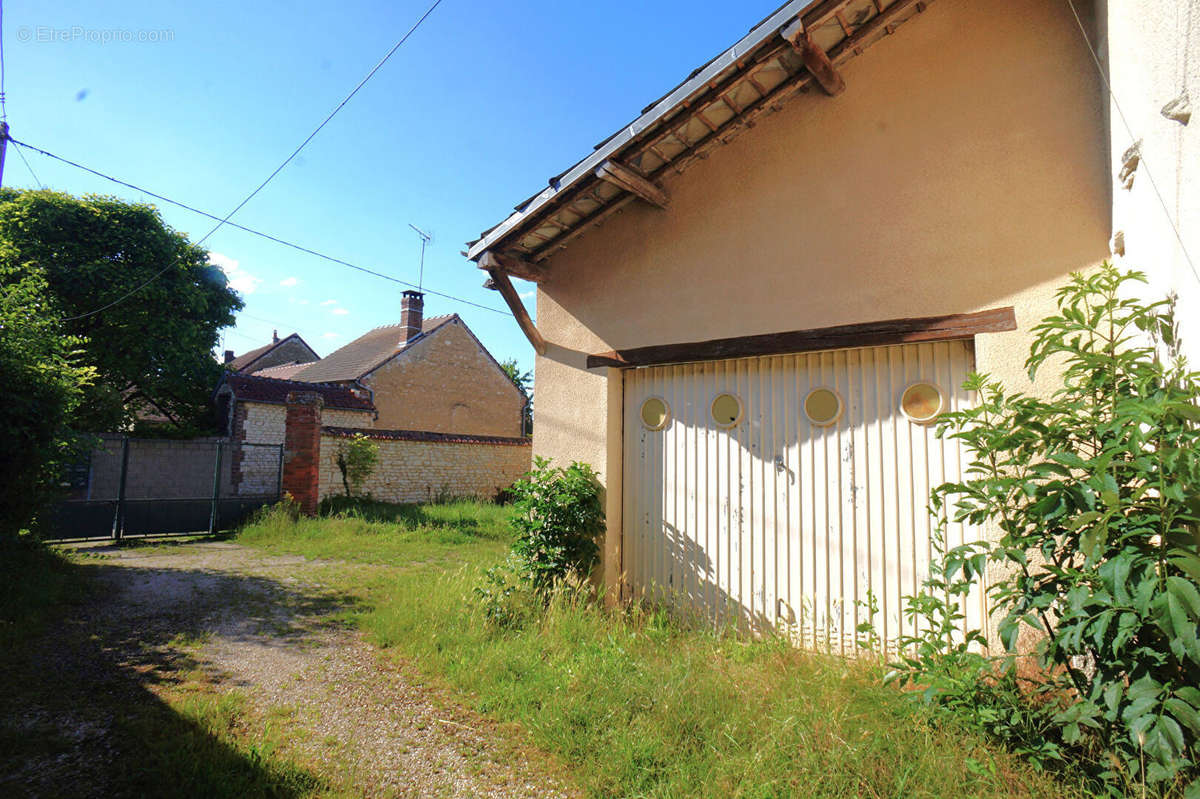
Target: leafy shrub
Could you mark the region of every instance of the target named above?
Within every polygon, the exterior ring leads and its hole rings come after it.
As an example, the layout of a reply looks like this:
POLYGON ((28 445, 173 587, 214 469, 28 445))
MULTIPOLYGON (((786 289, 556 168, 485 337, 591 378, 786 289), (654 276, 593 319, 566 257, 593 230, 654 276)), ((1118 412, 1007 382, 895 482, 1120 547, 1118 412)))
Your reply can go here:
POLYGON ((0 424, 8 439, 0 452, 0 538, 14 538, 57 493, 62 471, 77 453, 75 437, 69 429, 69 422, 82 399, 85 388, 95 379, 94 369, 79 365, 81 338, 62 334, 61 315, 49 293, 45 278, 37 271, 17 277, 2 264, 12 256, 5 246, 0 246, 0 384, 4 385, 6 399, 0 407, 0 424))
POLYGON ((1059 312, 1038 324, 1027 364, 1031 378, 1052 359, 1063 368, 1061 387, 1047 400, 1008 392, 986 376, 972 375, 965 386, 979 395, 974 407, 946 415, 939 433, 961 440, 972 455, 966 480, 936 488, 933 506, 942 519, 998 526, 999 538, 946 551, 922 593, 909 599, 906 613, 924 623, 924 631, 900 643, 908 650, 894 676, 902 682, 925 686, 924 697, 983 728, 1043 764, 1068 762, 1088 771, 1113 794, 1131 786, 1164 795, 1186 789, 1188 798, 1200 796, 1200 544, 1196 533, 1200 515, 1200 375, 1189 371, 1179 353, 1172 301, 1147 304, 1125 298, 1125 283, 1145 280, 1140 273, 1121 273, 1108 264, 1092 276, 1075 275, 1057 294, 1059 312), (1004 655, 979 654, 980 631, 961 636, 961 601, 988 569, 994 563, 989 596, 1004 655), (1021 661, 1021 647, 1033 639, 1033 669, 1021 661))
POLYGON ((482 582, 474 590, 488 624, 503 628, 516 628, 537 615, 559 594, 567 592, 577 599, 599 555, 598 537, 605 529, 599 481, 589 465, 575 462, 565 469, 551 466, 550 459, 535 458, 535 468, 510 488, 515 512, 513 523, 517 537, 505 562, 486 571, 482 582))
POLYGON ((352 437, 339 440, 336 452, 336 461, 341 474, 346 496, 361 495, 363 486, 374 470, 378 457, 378 445, 367 436, 361 433, 355 433, 352 437))
POLYGON ((588 464, 574 462, 566 468, 553 467, 549 459, 538 457, 533 470, 513 485, 515 514, 513 522, 517 535, 512 551, 521 562, 523 572, 537 590, 546 590, 572 573, 587 575, 596 563, 599 553, 598 537, 605 529, 603 508, 600 498, 600 485, 595 473, 588 464))

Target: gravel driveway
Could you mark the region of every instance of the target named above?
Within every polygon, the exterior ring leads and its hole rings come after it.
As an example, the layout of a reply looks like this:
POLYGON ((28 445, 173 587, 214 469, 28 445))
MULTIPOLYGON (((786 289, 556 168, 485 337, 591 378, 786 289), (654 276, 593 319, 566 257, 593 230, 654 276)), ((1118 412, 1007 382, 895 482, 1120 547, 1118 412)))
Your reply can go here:
MULTIPOLYGON (((394 658, 384 657, 357 632, 339 621, 339 614, 354 601, 320 585, 318 565, 296 556, 272 556, 225 541, 138 548, 89 546, 76 549, 101 583, 100 599, 75 619, 90 640, 102 640, 122 670, 137 672, 152 691, 200 676, 221 691, 235 691, 255 708, 255 718, 264 718, 286 730, 282 755, 323 777, 335 792, 367 796, 537 797, 573 794, 550 775, 550 759, 520 744, 520 734, 477 716, 419 680, 411 668, 394 658)), ((64 786, 54 774, 64 772, 86 782, 91 757, 57 769, 46 763, 25 763, 24 774, 0 775, 0 789, 20 785, 36 794, 55 795, 64 786)), ((53 723, 70 725, 80 747, 102 752, 106 743, 102 721, 62 718, 58 712, 53 723)), ((62 668, 71 635, 49 637, 40 657, 55 659, 62 668)), ((31 707, 29 723, 48 723, 31 707)), ((103 795, 103 780, 90 782, 103 795)))

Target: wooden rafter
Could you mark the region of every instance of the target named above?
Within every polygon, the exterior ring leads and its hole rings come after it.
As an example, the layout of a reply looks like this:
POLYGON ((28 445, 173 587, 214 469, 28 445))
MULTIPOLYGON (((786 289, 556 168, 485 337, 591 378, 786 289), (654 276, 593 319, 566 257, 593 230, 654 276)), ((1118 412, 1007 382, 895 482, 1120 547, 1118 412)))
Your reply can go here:
MULTIPOLYGON (((663 163, 644 174, 652 182, 669 169, 679 170, 735 129, 746 126, 755 118, 815 81, 811 72, 806 69, 793 73, 768 90, 755 79, 749 82, 762 96, 748 103, 740 113, 694 141, 689 141, 677 131, 680 114, 673 114, 654 123, 624 152, 627 159, 635 161, 640 152, 652 151, 663 163), (685 149, 669 160, 657 148, 673 136, 685 149)), ((924 11, 928 0, 892 0, 879 13, 856 28, 851 36, 831 47, 827 54, 831 64, 839 64, 859 53, 878 31, 894 27, 906 10, 924 11)), ((781 37, 775 37, 773 46, 768 39, 738 63, 750 65, 742 72, 717 81, 715 86, 709 85, 688 100, 690 107, 703 107, 705 102, 717 99, 730 90, 753 74, 755 69, 792 46, 781 37)), ((533 249, 528 256, 535 262, 540 262, 594 225, 598 224, 625 205, 630 198, 624 195, 598 203, 599 207, 584 215, 570 230, 533 249)), ((802 17, 806 31, 831 18, 847 0, 823 0, 802 17)), ((574 198, 588 198, 596 202, 594 184, 585 183, 572 189, 574 198)), ((543 224, 536 217, 520 225, 527 231, 543 224)))
POLYGON ((800 56, 806 68, 814 77, 823 90, 830 96, 835 96, 845 91, 846 85, 841 75, 834 66, 825 50, 814 42, 805 27, 802 19, 798 18, 781 29, 780 35, 789 42, 800 56))
POLYGON ((1004 307, 974 313, 898 319, 785 332, 754 335, 697 342, 658 345, 592 354, 587 357, 587 368, 644 366, 671 363, 693 362, 856 347, 890 345, 908 343, 968 339, 980 334, 1010 331, 1017 329, 1013 307, 1004 307))
POLYGON ((606 160, 595 171, 596 177, 609 182, 635 195, 645 201, 660 208, 664 208, 668 205, 669 199, 665 190, 628 167, 613 160, 606 160))
POLYGON ((478 263, 479 268, 489 272, 498 270, 510 275, 535 283, 541 283, 546 278, 546 267, 508 254, 495 253, 491 251, 487 251, 480 256, 478 263))
MULTIPOLYGON (((536 352, 540 355, 545 355, 547 347, 546 343, 530 317, 519 296, 512 284, 507 273, 499 269, 488 269, 491 287, 498 291, 505 301, 522 331, 536 352)), ((486 251, 481 258, 481 266, 484 259, 491 255, 486 251)))

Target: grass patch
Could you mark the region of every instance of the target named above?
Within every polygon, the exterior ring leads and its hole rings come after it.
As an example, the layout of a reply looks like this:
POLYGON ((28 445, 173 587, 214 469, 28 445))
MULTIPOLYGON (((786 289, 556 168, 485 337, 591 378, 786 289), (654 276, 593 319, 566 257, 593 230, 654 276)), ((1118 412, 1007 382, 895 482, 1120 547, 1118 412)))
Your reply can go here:
POLYGON ((350 515, 312 520, 267 519, 244 530, 239 540, 252 545, 351 562, 327 568, 326 578, 363 597, 365 607, 354 618, 381 646, 390 648, 480 712, 525 728, 531 743, 560 756, 578 782, 593 796, 871 797, 1038 796, 1073 795, 1063 785, 970 734, 938 724, 897 691, 880 686, 881 666, 803 653, 778 640, 751 641, 679 624, 668 614, 645 609, 609 610, 566 598, 555 602, 543 619, 522 629, 499 632, 487 625, 471 594, 483 571, 504 555, 503 510, 484 505, 467 513, 459 503, 457 511, 438 508, 400 511, 388 522, 350 515), (450 532, 407 518, 452 518, 456 512, 487 523, 450 532), (353 561, 401 566, 364 573, 353 561))

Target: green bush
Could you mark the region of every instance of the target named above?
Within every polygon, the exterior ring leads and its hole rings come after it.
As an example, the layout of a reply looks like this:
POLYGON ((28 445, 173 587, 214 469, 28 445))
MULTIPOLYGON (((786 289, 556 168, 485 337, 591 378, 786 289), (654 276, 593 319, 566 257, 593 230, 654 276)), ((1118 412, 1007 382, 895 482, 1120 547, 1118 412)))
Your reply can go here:
POLYGON ((589 465, 575 462, 565 469, 551 466, 550 459, 535 458, 535 468, 510 488, 515 512, 512 522, 516 535, 509 557, 502 563, 486 571, 481 582, 474 590, 485 617, 494 626, 505 628, 519 627, 542 611, 555 594, 567 590, 577 596, 599 557, 598 538, 605 528, 599 481, 589 465))
POLYGON ((378 445, 367 436, 361 433, 357 433, 350 437, 339 440, 336 450, 336 461, 340 471, 346 496, 361 495, 364 484, 374 470, 378 459, 378 445))
POLYGON ((600 497, 600 483, 590 465, 576 462, 565 468, 551 466, 551 460, 538 457, 533 470, 512 486, 515 512, 513 523, 516 533, 513 551, 527 580, 539 591, 547 590, 572 573, 587 576, 597 561, 599 554, 598 539, 605 529, 603 508, 600 497))
POLYGON ((922 633, 901 642, 907 651, 894 676, 903 682, 925 686, 924 697, 1002 739, 1042 765, 1065 764, 1087 771, 1106 791, 1200 796, 1200 545, 1197 534, 1200 517, 1200 375, 1189 371, 1179 353, 1172 301, 1147 304, 1127 298, 1129 281, 1145 281, 1139 273, 1121 273, 1108 264, 1092 276, 1076 275, 1057 293, 1059 312, 1038 324, 1027 365, 1032 379, 1048 362, 1063 368, 1061 385, 1048 400, 1009 392, 986 376, 972 375, 965 386, 979 396, 974 407, 946 415, 940 433, 961 440, 972 455, 964 481, 936 488, 933 505, 942 520, 999 527, 999 538, 946 551, 922 594, 909 598, 907 613, 925 625, 922 633), (955 634, 962 620, 960 601, 990 571, 989 597, 1004 655, 980 655, 981 633, 955 634), (1020 662, 1033 640, 1032 668, 1020 662))
POLYGON ((0 453, 0 538, 14 538, 58 492, 63 469, 76 454, 77 441, 69 429, 70 418, 82 399, 84 388, 94 379, 94 369, 78 365, 82 339, 62 334, 61 315, 49 294, 45 279, 35 269, 18 278, 5 272, 6 249, 0 244, 0 381, 7 397, 0 407, 0 424, 8 438, 0 453))

